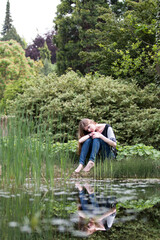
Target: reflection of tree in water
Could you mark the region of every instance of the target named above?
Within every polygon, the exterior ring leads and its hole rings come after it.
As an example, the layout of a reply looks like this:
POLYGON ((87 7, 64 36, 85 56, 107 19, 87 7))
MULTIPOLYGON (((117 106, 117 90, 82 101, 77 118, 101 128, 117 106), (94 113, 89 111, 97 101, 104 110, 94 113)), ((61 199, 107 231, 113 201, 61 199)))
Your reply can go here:
POLYGON ((102 197, 97 198, 94 192, 94 189, 87 183, 83 185, 76 183, 76 187, 78 188, 79 192, 79 198, 78 215, 79 219, 78 224, 78 229, 87 235, 90 235, 97 231, 105 231, 111 228, 112 225, 114 221, 116 214, 116 198, 114 197, 106 197, 100 198, 102 197))

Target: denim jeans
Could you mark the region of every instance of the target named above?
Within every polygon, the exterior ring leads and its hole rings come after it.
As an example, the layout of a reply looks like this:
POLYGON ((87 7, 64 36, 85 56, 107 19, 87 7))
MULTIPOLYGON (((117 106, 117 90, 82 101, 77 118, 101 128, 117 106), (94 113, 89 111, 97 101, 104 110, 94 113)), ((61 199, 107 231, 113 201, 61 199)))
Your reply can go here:
POLYGON ((87 197, 85 194, 84 190, 83 190, 79 192, 79 197, 81 205, 83 211, 87 211, 92 213, 95 210, 93 209, 99 208, 99 206, 97 202, 96 203, 95 193, 89 194, 87 197))
POLYGON ((83 165, 85 165, 85 161, 88 154, 89 153, 90 153, 89 160, 93 161, 94 162, 96 157, 100 150, 100 154, 102 158, 102 159, 109 158, 110 158, 111 154, 110 146, 105 142, 102 139, 98 138, 94 138, 96 139, 89 138, 83 143, 79 160, 79 164, 80 163, 83 165))

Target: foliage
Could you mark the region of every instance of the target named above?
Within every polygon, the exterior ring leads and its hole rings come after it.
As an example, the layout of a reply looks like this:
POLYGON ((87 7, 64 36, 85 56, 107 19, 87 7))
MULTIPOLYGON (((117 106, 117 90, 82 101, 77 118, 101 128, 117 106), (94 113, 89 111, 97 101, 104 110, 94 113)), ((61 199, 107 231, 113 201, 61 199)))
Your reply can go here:
POLYGON ((148 83, 155 82, 156 70, 156 65, 157 61, 156 59, 157 53, 154 49, 156 38, 156 17, 157 1, 148 0, 146 1, 135 2, 131 1, 126 1, 127 3, 128 11, 126 11, 121 19, 116 16, 110 9, 105 9, 103 13, 99 15, 97 23, 94 29, 87 31, 87 36, 90 40, 94 35, 93 43, 99 47, 96 51, 92 51, 88 52, 82 51, 79 54, 82 60, 83 64, 86 62, 93 62, 94 64, 91 70, 93 72, 97 71, 102 74, 111 75, 117 78, 118 77, 131 81, 131 79, 135 79, 140 86, 143 87, 147 85, 148 83))
POLYGON ((119 17, 123 16, 124 12, 125 13, 127 9, 126 1, 116 0, 111 0, 110 3, 110 7, 111 7, 113 12, 119 17))
POLYGON ((50 60, 51 58, 51 54, 46 43, 47 42, 45 42, 43 47, 39 48, 41 60, 44 62, 45 59, 50 60))
POLYGON ((47 58, 43 61, 43 66, 40 70, 39 73, 46 76, 51 73, 56 72, 57 72, 56 64, 52 64, 47 58))
POLYGON ((64 0, 58 5, 57 10, 57 16, 55 20, 56 27, 57 33, 54 38, 56 45, 58 49, 57 56, 57 61, 58 73, 63 74, 69 67, 76 71, 77 70, 84 74, 89 72, 93 64, 89 61, 84 64, 81 61, 79 54, 81 51, 90 52, 91 50, 94 51, 98 48, 94 44, 94 36, 88 37, 86 34, 87 30, 94 29, 97 22, 97 18, 99 15, 98 7, 100 6, 103 8, 108 8, 109 4, 109 1, 100 0, 68 1, 64 0))
MULTIPOLYGON (((25 55, 24 51, 20 45, 16 42, 12 40, 8 41, 1 41, 0 44, 0 66, 1 64, 0 73, 0 79, 1 83, 0 98, 2 98, 5 94, 6 85, 12 95, 14 91, 17 96, 19 86, 20 86, 23 81, 28 79, 32 76, 35 75, 37 67, 32 60, 26 58, 25 55), (15 81, 16 81, 15 85, 11 86, 15 81)), ((7 98, 12 99, 9 95, 7 94, 7 98)))
POLYGON ((40 70, 40 73, 45 75, 46 76, 50 73, 56 71, 55 64, 54 66, 51 62, 51 55, 50 50, 49 50, 46 42, 45 42, 43 47, 39 48, 41 60, 43 64, 43 66, 40 70))
POLYGON ((12 26, 12 28, 8 31, 7 32, 1 39, 1 41, 6 41, 13 40, 19 43, 23 48, 24 50, 25 46, 25 43, 18 34, 14 26, 12 26))
POLYGON ((143 87, 150 83, 150 82, 154 82, 154 81, 156 74, 156 61, 154 61, 155 56, 154 55, 153 48, 150 52, 150 50, 146 51, 149 46, 145 48, 140 47, 141 43, 142 42, 136 41, 138 42, 132 44, 130 50, 120 51, 117 50, 117 54, 119 54, 119 58, 113 63, 112 70, 115 76, 123 78, 131 78, 136 80, 141 87, 143 87), (136 53, 136 56, 132 54, 135 49, 136 53))
POLYGON ((156 67, 159 66, 157 55, 159 55, 159 51, 155 50, 157 46, 156 38, 157 20, 157 7, 158 1, 153 0, 139 1, 125 1, 121 2, 117 1, 96 1, 68 1, 70 2, 64 1, 58 6, 57 16, 55 20, 57 33, 54 39, 57 47, 58 47, 57 58, 58 73, 63 74, 68 68, 72 68, 75 71, 80 71, 83 75, 90 72, 94 73, 97 72, 104 75, 122 78, 129 82, 135 79, 139 86, 143 87, 152 82, 159 82, 156 80, 157 72, 156 67))
POLYGON ((97 75, 86 75, 85 77, 81 77, 73 71, 59 77, 55 74, 44 77, 38 77, 29 83, 23 94, 18 96, 14 101, 8 101, 7 105, 8 113, 17 114, 22 112, 27 116, 31 116, 41 124, 45 124, 48 131, 52 134, 55 141, 59 141, 64 139, 64 141, 76 138, 77 134, 78 123, 82 118, 87 117, 93 119, 98 122, 110 123, 114 129, 117 139, 121 144, 123 143, 131 145, 141 143, 159 148, 160 144, 160 138, 159 134, 160 130, 160 118, 159 101, 160 89, 153 84, 141 89, 133 83, 128 84, 111 78, 97 75))
POLYGON ((127 1, 128 5, 131 9, 126 12, 124 21, 125 25, 124 26, 130 33, 130 37, 128 42, 125 47, 123 53, 123 49, 117 52, 119 56, 113 65, 113 72, 115 72, 115 75, 126 78, 127 77, 136 79, 139 85, 143 87, 149 83, 155 81, 156 71, 156 60, 155 58, 157 54, 154 50, 154 45, 156 41, 156 19, 157 1, 148 0, 146 1, 141 1, 137 3, 131 1, 127 1))
POLYGON ((77 152, 78 142, 75 140, 71 140, 66 143, 62 143, 58 142, 53 144, 53 151, 54 153, 58 153, 62 152, 62 151, 66 153, 67 152, 71 152, 72 154, 76 154, 77 152))
MULTIPOLYGON (((50 59, 52 64, 56 62, 56 52, 57 48, 56 47, 53 43, 53 37, 55 34, 55 32, 53 31, 49 31, 51 32, 48 32, 43 36, 38 35, 34 40, 32 45, 31 43, 28 47, 27 47, 25 51, 26 57, 30 57, 31 59, 35 60, 35 61, 40 59, 42 57, 43 60, 45 59, 43 55, 43 58, 42 55, 42 50, 44 53, 44 48, 46 49, 45 52, 48 52, 48 50, 50 55, 49 57, 49 61, 50 59), (40 53, 41 51, 41 55, 40 53)), ((48 54, 47 55, 48 57, 48 54)))
POLYGON ((118 155, 117 159, 118 161, 121 160, 121 161, 125 159, 130 159, 134 157, 140 157, 145 158, 150 160, 152 159, 156 161, 158 161, 160 158, 160 151, 159 151, 155 149, 151 146, 147 146, 143 144, 136 144, 132 146, 119 146, 118 149, 118 155))

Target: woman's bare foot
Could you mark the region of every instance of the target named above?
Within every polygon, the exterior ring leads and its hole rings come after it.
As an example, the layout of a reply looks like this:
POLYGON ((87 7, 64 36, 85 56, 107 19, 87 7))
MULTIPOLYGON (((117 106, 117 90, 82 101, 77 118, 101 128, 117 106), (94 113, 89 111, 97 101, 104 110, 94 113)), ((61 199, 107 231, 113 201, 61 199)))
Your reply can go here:
POLYGON ((85 182, 84 186, 89 194, 90 194, 94 193, 94 189, 93 188, 90 184, 86 183, 85 182))
POLYGON ((75 187, 78 188, 79 191, 82 191, 83 189, 83 188, 80 183, 75 183, 75 187))
POLYGON ((94 168, 95 163, 94 162, 90 160, 87 165, 83 170, 83 171, 88 172, 90 171, 93 166, 94 168))
POLYGON ((78 164, 80 165, 76 168, 75 172, 78 173, 83 169, 83 165, 82 164, 78 164))

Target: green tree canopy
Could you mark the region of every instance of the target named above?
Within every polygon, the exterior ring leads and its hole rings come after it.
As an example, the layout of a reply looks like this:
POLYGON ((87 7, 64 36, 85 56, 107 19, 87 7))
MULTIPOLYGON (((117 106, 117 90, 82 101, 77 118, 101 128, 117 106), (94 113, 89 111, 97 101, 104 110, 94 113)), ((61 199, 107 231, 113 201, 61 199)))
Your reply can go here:
POLYGON ((89 39, 86 33, 89 29, 94 29, 97 22, 97 19, 99 15, 99 7, 108 8, 108 1, 104 0, 86 0, 80 1, 78 0, 74 1, 70 1, 62 0, 60 5, 58 5, 57 10, 57 16, 55 20, 57 33, 55 37, 55 42, 58 49, 57 55, 56 60, 57 58, 57 63, 59 74, 64 73, 66 69, 71 68, 74 70, 78 70, 82 73, 88 73, 92 67, 92 63, 88 62, 82 63, 79 54, 82 51, 89 52, 92 50, 94 50, 98 47, 92 44, 94 37, 89 39))
POLYGON ((36 70, 36 67, 34 61, 29 58, 25 58, 25 53, 20 44, 15 41, 11 40, 9 41, 0 41, 0 71, 1 91, 1 97, 3 96, 3 92, 6 86, 6 85, 10 84, 15 81, 26 79, 35 74, 36 70))
POLYGON ((55 41, 58 48, 57 57, 57 63, 59 74, 61 74, 65 72, 67 68, 71 68, 76 71, 78 70, 83 74, 90 72, 94 73, 98 72, 101 74, 112 76, 116 78, 120 77, 129 81, 135 79, 139 86, 143 87, 150 83, 155 81, 157 61, 159 61, 159 56, 157 59, 156 34, 158 0, 147 0, 135 1, 127 0, 122 2, 116 1, 103 1, 98 0, 92 1, 63 1, 58 7, 57 16, 55 20, 57 30, 57 34, 55 37, 55 41))
POLYGON ((128 10, 125 13, 121 18, 117 17, 115 13, 113 13, 111 9, 107 9, 103 14, 99 16, 95 29, 88 31, 88 40, 94 35, 94 44, 98 45, 97 51, 93 51, 89 52, 81 51, 79 54, 84 63, 90 61, 94 62, 92 72, 98 71, 102 74, 111 75, 117 78, 118 77, 124 78, 130 81, 130 79, 136 79, 137 83, 142 87, 146 85, 151 82, 155 82, 156 70, 156 54, 157 54, 155 46, 156 38, 156 27, 157 1, 152 0, 140 1, 132 1, 126 0, 128 10))

